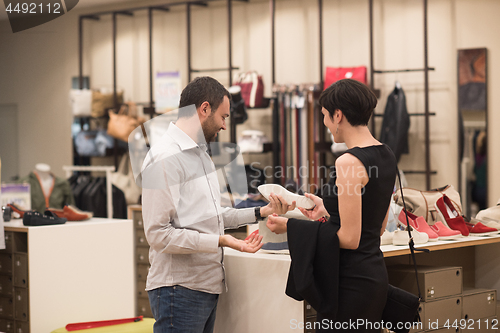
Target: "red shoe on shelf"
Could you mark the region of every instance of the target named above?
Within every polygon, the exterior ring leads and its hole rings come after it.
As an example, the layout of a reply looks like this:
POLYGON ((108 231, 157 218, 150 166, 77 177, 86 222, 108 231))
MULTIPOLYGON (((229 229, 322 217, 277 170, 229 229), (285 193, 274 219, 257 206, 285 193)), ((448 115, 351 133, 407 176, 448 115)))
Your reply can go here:
POLYGON ((453 230, 449 228, 440 221, 438 221, 433 225, 429 227, 438 234, 439 238, 439 240, 448 240, 455 239, 463 237, 462 236, 461 232, 457 230, 453 230))
POLYGON ((7 206, 11 207, 12 211, 15 212, 20 215, 20 218, 23 218, 25 211, 20 209, 19 207, 12 203, 8 203, 10 204, 7 204, 7 206))
POLYGON ((423 217, 419 216, 407 211, 403 208, 400 213, 398 218, 401 223, 405 226, 407 226, 406 219, 405 210, 408 215, 408 220, 410 224, 413 228, 419 232, 428 234, 428 241, 437 241, 439 237, 437 233, 433 230, 432 230, 423 217))
POLYGON ((469 235, 472 236, 489 236, 493 235, 498 234, 498 230, 497 229, 486 226, 480 222, 478 222, 475 224, 473 224, 469 222, 465 222, 465 223, 468 228, 470 233, 469 235))
POLYGON ((451 229, 460 231, 463 236, 468 236, 470 232, 468 227, 467 227, 466 223, 460 213, 456 210, 451 201, 447 196, 443 194, 444 195, 435 202, 435 207, 443 222, 445 224, 451 229))

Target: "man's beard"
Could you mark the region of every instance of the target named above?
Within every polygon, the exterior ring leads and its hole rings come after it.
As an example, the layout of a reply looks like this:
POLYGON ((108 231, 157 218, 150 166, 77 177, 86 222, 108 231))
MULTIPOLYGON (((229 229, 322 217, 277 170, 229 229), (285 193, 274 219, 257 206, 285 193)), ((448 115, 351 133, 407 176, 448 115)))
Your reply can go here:
POLYGON ((219 130, 211 121, 210 116, 202 126, 202 130, 205 138, 206 143, 208 144, 215 141, 216 135, 219 131, 219 130))

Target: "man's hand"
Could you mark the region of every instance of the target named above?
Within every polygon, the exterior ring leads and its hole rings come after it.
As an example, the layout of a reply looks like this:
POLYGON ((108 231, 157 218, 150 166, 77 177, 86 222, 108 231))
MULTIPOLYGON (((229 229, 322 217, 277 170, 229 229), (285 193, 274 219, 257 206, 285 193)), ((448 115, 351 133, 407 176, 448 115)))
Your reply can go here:
POLYGON ((294 200, 290 206, 282 196, 271 193, 269 196, 270 202, 269 204, 261 208, 261 215, 263 218, 268 216, 274 213, 280 215, 282 215, 289 211, 294 210, 296 206, 296 202, 294 200))
POLYGON ((258 251, 262 247, 263 243, 262 242, 263 236, 259 235, 252 235, 245 240, 241 240, 237 239, 230 235, 223 235, 219 237, 219 247, 229 247, 238 251, 243 252, 254 253, 258 251))
POLYGON ((277 234, 281 234, 287 232, 287 226, 288 218, 282 217, 280 217, 276 214, 272 214, 274 215, 269 216, 266 224, 269 229, 273 232, 277 234))
POLYGON ((312 210, 307 210, 301 207, 297 207, 302 213, 303 215, 312 220, 317 220, 322 217, 326 215, 328 215, 328 213, 324 206, 322 198, 319 197, 315 195, 309 193, 305 193, 305 196, 310 199, 314 202, 315 206, 312 210))

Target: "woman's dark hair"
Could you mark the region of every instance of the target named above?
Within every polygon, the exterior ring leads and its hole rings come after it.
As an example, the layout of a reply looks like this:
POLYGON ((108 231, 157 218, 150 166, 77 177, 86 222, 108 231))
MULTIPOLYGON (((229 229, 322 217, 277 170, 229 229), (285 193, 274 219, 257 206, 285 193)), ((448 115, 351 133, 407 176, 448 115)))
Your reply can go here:
POLYGON ((334 83, 322 92, 319 98, 319 104, 327 110, 332 118, 336 109, 341 109, 347 120, 352 126, 367 125, 375 107, 377 104, 377 99, 375 95, 368 86, 358 81, 351 79, 343 79, 334 83))
MULTIPOLYGON (((181 94, 179 107, 182 108, 194 104, 197 109, 201 104, 206 101, 210 104, 213 113, 216 111, 222 102, 225 95, 230 101, 230 95, 226 88, 214 78, 206 76, 202 77, 198 77, 191 81, 183 90, 181 94)), ((189 116, 191 115, 184 114, 184 116, 189 116)), ((181 116, 180 112, 178 116, 181 116)))

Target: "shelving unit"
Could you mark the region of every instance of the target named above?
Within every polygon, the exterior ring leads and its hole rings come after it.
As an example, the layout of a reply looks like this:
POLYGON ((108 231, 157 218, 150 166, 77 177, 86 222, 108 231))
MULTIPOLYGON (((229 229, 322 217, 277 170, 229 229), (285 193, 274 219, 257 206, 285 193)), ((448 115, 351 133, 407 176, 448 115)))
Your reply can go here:
MULTIPOLYGON (((376 70, 374 66, 373 44, 373 0, 369 0, 369 25, 370 29, 369 33, 370 47, 370 88, 374 91, 378 98, 380 98, 380 90, 374 88, 374 74, 396 73, 405 72, 424 72, 424 113, 409 113, 410 116, 423 116, 425 120, 425 168, 423 171, 417 170, 404 170, 404 174, 425 174, 426 188, 428 191, 431 187, 430 178, 432 174, 436 174, 437 172, 431 170, 430 159, 430 117, 437 114, 429 111, 429 72, 436 69, 432 67, 429 67, 428 62, 428 13, 428 0, 422 0, 423 2, 424 50, 424 64, 423 68, 411 69, 381 70, 376 70)), ((371 132, 375 134, 375 119, 372 117, 371 126, 371 132)), ((374 114, 373 117, 382 117, 382 114, 374 114)))

